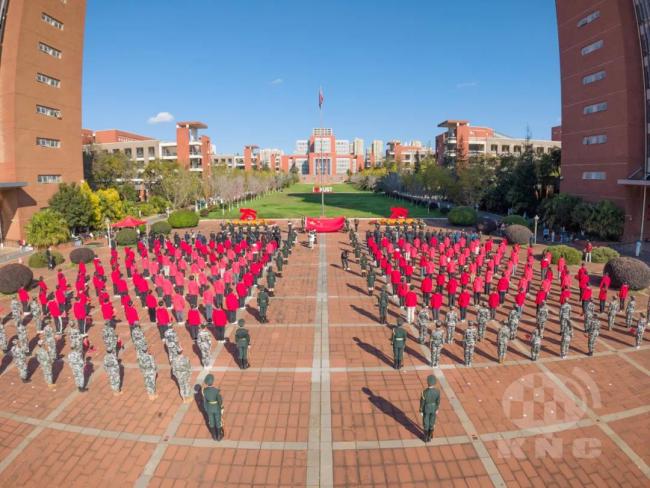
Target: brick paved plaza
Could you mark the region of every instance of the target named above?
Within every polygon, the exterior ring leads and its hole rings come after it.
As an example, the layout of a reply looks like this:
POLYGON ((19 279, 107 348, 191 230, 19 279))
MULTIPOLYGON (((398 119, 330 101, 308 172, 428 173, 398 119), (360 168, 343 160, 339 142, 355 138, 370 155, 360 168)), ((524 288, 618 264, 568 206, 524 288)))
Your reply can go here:
MULTIPOLYGON (((102 365, 101 313, 94 308, 90 340, 97 347, 87 394, 76 391, 69 366, 58 361, 55 390, 49 390, 31 357, 32 383, 22 384, 8 355, 0 365, 0 486, 264 486, 409 487, 440 486, 648 486, 650 482, 650 341, 637 350, 620 314, 613 332, 603 328, 594 357, 588 357, 575 288, 572 305, 576 327, 568 359, 560 360, 556 292, 539 361, 530 362, 528 336, 535 326, 534 308, 528 299, 516 341, 511 341, 504 365, 496 362, 495 324, 491 322, 485 342, 478 343, 473 368, 462 366, 464 322, 458 324, 455 343, 444 347, 440 368, 428 367, 428 350, 416 342, 417 330, 410 326, 403 371, 392 369, 391 328, 378 324, 376 298, 368 296, 356 261, 349 273, 342 270, 338 255, 349 244, 346 234, 321 235, 314 250, 298 244, 271 300, 268 325, 257 323, 254 299, 243 314, 252 335, 251 369, 238 369, 231 345, 214 343, 212 371, 225 401, 225 440, 213 442, 200 407, 200 393, 194 403, 183 404, 155 326, 142 322, 158 367, 158 400, 148 399, 125 321, 116 327, 127 348, 120 354, 124 368, 123 395, 113 397, 102 365), (432 443, 423 443, 418 399, 431 371, 437 376, 443 399, 432 443)), ((195 378, 206 374, 185 330, 178 335, 192 362, 195 378)), ((393 325, 400 307, 390 304, 390 320, 393 325)), ((644 310, 648 296, 640 295, 637 310, 644 310)), ((513 304, 508 301, 497 316, 502 319, 513 304)), ((70 279, 76 271, 66 263, 64 267, 70 279)), ((590 265, 590 274, 599 275, 599 265, 590 265)), ((2 299, 3 314, 9 310, 8 298, 2 299)), ((107 264, 107 248, 98 253, 107 264)), ((15 327, 7 324, 8 336, 13 336, 15 327)), ((201 224, 208 231, 217 224, 201 224)), ((54 274, 43 275, 53 284, 54 274)), ((32 339, 34 327, 27 325, 32 339)))

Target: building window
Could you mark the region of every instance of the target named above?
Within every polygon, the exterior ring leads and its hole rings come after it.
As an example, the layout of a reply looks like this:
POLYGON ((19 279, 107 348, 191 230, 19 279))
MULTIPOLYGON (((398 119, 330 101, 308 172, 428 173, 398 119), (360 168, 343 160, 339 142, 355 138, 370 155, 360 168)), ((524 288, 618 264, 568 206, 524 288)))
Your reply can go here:
POLYGON ((136 150, 136 157, 139 158, 144 158, 144 148, 142 147, 137 147, 136 150))
POLYGON ((43 12, 41 16, 42 20, 52 26, 60 30, 63 30, 64 26, 65 25, 61 22, 50 16, 44 12, 43 12))
POLYGON ((491 145, 491 152, 496 153, 498 152, 498 145, 493 145, 495 144, 491 145))
POLYGON ((336 161, 336 173, 339 174, 346 174, 347 172, 350 168, 350 160, 346 158, 337 158, 336 161))
POLYGON ((595 135, 593 136, 587 136, 583 138, 583 145, 587 145, 602 144, 607 142, 607 136, 605 135, 595 135))
POLYGON ((59 88, 61 84, 60 80, 41 73, 37 73, 36 76, 36 80, 41 83, 54 87, 59 88))
POLYGON ((125 156, 126 156, 130 159, 132 156, 132 149, 130 148, 125 148, 124 151, 125 156))
POLYGON ((513 148, 514 153, 521 153, 521 146, 519 146, 515 145, 513 148))
POLYGON ((597 171, 595 172, 583 172, 582 177, 583 180, 605 180, 606 178, 606 173, 604 172, 597 171))
POLYGON ((504 153, 509 153, 510 151, 510 146, 508 145, 502 145, 501 148, 501 152, 504 153))
POLYGON ((45 115, 50 117, 61 118, 61 111, 58 109, 53 108, 40 105, 36 105, 36 112, 40 114, 45 115))
POLYGON ((155 148, 153 147, 148 147, 148 157, 151 158, 155 158, 155 148))
POLYGON ((39 42, 39 50, 51 56, 59 59, 62 58, 62 52, 59 50, 53 47, 41 42, 39 42))
POLYGON ((58 148, 62 145, 61 144, 60 140, 47 138, 37 137, 36 139, 36 143, 38 146, 52 148, 58 148))
POLYGON ((577 23, 577 27, 582 27, 594 21, 600 17, 600 12, 601 11, 597 10, 580 19, 577 23))
POLYGON ((535 149, 535 150, 538 155, 542 155, 544 152, 544 147, 540 146, 536 148, 535 149))
POLYGON ((607 102, 603 102, 599 103, 586 106, 583 109, 583 114, 586 115, 595 113, 607 110, 608 106, 607 102))
POLYGON ((583 85, 587 85, 603 79, 606 77, 606 72, 603 70, 583 77, 582 82, 583 85))
POLYGON ((61 181, 61 175, 38 175, 37 178, 37 182, 41 184, 45 184, 60 183, 61 181))
POLYGON ((604 43, 603 40, 599 40, 595 42, 586 46, 581 49, 581 53, 583 56, 602 48, 604 43))

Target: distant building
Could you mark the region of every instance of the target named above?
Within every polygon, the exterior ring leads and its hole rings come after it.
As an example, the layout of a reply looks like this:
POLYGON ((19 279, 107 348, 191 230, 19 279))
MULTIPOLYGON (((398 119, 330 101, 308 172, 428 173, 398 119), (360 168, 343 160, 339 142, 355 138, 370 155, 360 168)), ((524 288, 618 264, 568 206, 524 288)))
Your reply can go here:
POLYGON ((403 163, 407 165, 414 164, 416 161, 421 160, 434 154, 433 150, 428 147, 423 147, 421 142, 417 140, 403 143, 398 140, 393 140, 388 142, 387 142, 385 154, 386 158, 393 159, 399 163, 403 163))
POLYGON ((6 240, 17 241, 25 238, 25 226, 35 212, 47 206, 49 198, 58 190, 58 184, 80 182, 83 177, 81 142, 81 82, 86 0, 55 1, 51 0, 0 0, 0 243, 6 240))
POLYGON ((353 148, 352 153, 356 156, 360 156, 358 155, 364 156, 364 140, 360 138, 355 138, 353 141, 353 148))
POLYGON ((368 156, 368 162, 369 166, 373 167, 377 165, 383 161, 385 157, 383 141, 379 140, 373 140, 371 144, 368 156))
POLYGON ((553 149, 561 147, 561 142, 552 140, 546 140, 514 138, 501 134, 488 127, 474 127, 466 120, 446 120, 437 125, 448 130, 436 136, 436 151, 438 162, 455 161, 460 151, 465 157, 480 156, 517 155, 524 152, 526 144, 530 144, 536 154, 550 153, 553 149))

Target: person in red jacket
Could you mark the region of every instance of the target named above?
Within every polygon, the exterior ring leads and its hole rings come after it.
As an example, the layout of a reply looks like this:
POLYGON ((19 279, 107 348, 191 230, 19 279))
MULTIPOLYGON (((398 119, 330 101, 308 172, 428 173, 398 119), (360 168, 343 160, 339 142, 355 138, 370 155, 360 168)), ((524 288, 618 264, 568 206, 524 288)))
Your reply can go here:
POLYGON ((433 319, 434 321, 438 321, 440 316, 440 311, 442 304, 443 300, 443 296, 440 292, 436 291, 432 295, 430 303, 432 311, 433 319))
POLYGON ((229 289, 227 289, 226 298, 225 296, 226 309, 229 323, 234 324, 237 322, 236 315, 237 310, 239 307, 239 301, 236 294, 229 289))
POLYGON ((133 305, 133 301, 129 301, 124 307, 125 317, 131 331, 134 327, 139 326, 139 316, 137 311, 133 305))
POLYGON ((198 302, 199 288, 198 282, 196 281, 195 276, 189 276, 188 288, 187 301, 191 307, 196 307, 198 302))
POLYGON ((149 319, 151 323, 156 323, 156 308, 158 303, 152 291, 149 291, 146 297, 145 302, 148 311, 149 319))
POLYGON ((571 292, 569 288, 568 287, 562 289, 560 295, 559 301, 560 305, 562 305, 568 301, 569 301, 571 296, 571 292))
POLYGON ((619 293, 620 311, 624 310, 625 302, 627 298, 629 291, 629 286, 627 282, 623 282, 620 288, 619 293))
POLYGON ((490 313, 490 319, 493 320, 496 318, 496 311, 499 305, 499 297, 498 293, 495 291, 489 295, 488 300, 488 305, 490 313))
POLYGON ((443 288, 446 282, 446 278, 442 271, 437 275, 436 280, 436 291, 442 294, 443 288))
POLYGON ((82 335, 86 335, 87 312, 85 303, 78 296, 73 306, 73 314, 76 320, 78 325, 79 331, 82 335))
POLYGON ((526 296, 526 292, 525 288, 520 288, 520 289, 515 298, 515 306, 519 314, 521 315, 523 310, 523 306, 525 302, 526 296))
POLYGON ((29 301, 30 299, 29 294, 25 289, 24 287, 20 287, 17 293, 20 303, 21 301, 23 311, 23 315, 24 315, 29 312, 29 301))
POLYGON ((591 301, 592 297, 592 292, 591 287, 587 286, 581 290, 581 300, 582 304, 583 316, 586 312, 587 306, 590 301, 591 301))
POLYGON ((198 335, 199 327, 202 323, 201 316, 200 312, 196 306, 194 306, 189 310, 188 314, 187 323, 191 338, 195 343, 198 335))
POLYGON ((403 309, 405 308, 405 303, 406 295, 408 292, 408 284, 406 283, 406 279, 407 278, 403 277, 397 288, 397 293, 399 301, 400 308, 403 309))
POLYGON ((602 289, 608 290, 610 288, 611 282, 611 278, 609 275, 609 273, 605 272, 602 277, 600 283, 599 287, 602 289))
POLYGON ((47 309, 57 327, 57 334, 63 334, 63 324, 62 313, 60 309, 57 301, 52 297, 47 303, 47 309))
POLYGON ((421 285, 421 289, 423 297, 423 303, 425 304, 429 303, 432 290, 433 290, 433 281, 430 276, 425 276, 422 280, 421 285))
POLYGON ((483 278, 479 275, 477 275, 474 280, 473 283, 474 305, 478 305, 481 300, 481 295, 484 291, 484 285, 483 278))
POLYGON ((448 282, 447 285, 448 303, 449 307, 455 306, 456 298, 456 294, 458 286, 458 282, 455 277, 451 277, 448 282))
POLYGON ((163 301, 158 301, 158 307, 156 310, 156 321, 161 341, 164 337, 164 333, 168 330, 170 322, 170 315, 163 301))
POLYGON ((115 328, 115 315, 112 303, 108 299, 101 304, 102 316, 104 320, 106 325, 115 328))
POLYGON ((497 289, 499 296, 499 304, 502 305, 505 301, 505 297, 507 292, 509 288, 509 281, 507 277, 503 276, 498 280, 497 285, 497 289))
POLYGON ((599 309, 600 313, 604 313, 605 311, 605 307, 607 299, 607 289, 601 287, 599 290, 599 296, 598 294, 599 304, 599 309))
POLYGON ((245 307, 245 301, 248 295, 248 288, 244 282, 242 281, 241 281, 236 284, 236 290, 238 298, 238 304, 240 309, 244 309, 245 307))
POLYGON ((538 311, 541 306, 542 303, 546 302, 547 298, 547 293, 542 289, 541 289, 537 292, 535 301, 536 305, 536 310, 538 311))
POLYGON ((414 286, 410 285, 405 297, 406 313, 407 323, 412 324, 415 318, 415 311, 418 301, 416 292, 414 290, 414 286))
POLYGON ((228 318, 225 311, 219 307, 215 307, 212 311, 212 323, 215 329, 216 338, 218 342, 225 342, 225 328, 228 322, 228 318))
POLYGON ((458 298, 458 304, 460 312, 460 317, 461 321, 466 320, 467 309, 470 304, 471 296, 469 292, 463 288, 458 298))

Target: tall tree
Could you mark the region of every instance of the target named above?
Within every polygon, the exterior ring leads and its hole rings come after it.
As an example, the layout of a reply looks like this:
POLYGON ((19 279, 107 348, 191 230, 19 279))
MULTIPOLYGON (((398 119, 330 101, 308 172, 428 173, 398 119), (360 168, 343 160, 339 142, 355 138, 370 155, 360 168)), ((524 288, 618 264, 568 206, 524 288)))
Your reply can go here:
POLYGON ((50 199, 48 203, 51 209, 59 212, 65 219, 70 229, 76 233, 82 229, 89 229, 92 225, 94 220, 93 209, 90 199, 82 192, 80 187, 75 183, 61 183, 58 190, 50 199))
POLYGON ((129 182, 135 177, 137 172, 135 163, 128 158, 124 153, 120 152, 113 153, 103 152, 95 152, 92 156, 90 164, 90 176, 89 183, 93 189, 103 189, 115 187, 122 183, 129 182))

